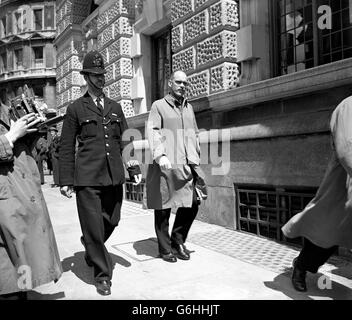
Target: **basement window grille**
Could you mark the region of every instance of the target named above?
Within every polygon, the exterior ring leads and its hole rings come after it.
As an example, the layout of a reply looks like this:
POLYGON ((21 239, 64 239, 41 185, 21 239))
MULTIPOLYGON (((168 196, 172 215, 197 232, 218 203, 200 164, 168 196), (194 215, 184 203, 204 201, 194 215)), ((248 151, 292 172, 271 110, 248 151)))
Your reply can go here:
POLYGON ((133 185, 132 181, 126 181, 125 186, 125 199, 131 201, 139 203, 142 203, 143 201, 143 197, 145 185, 145 181, 142 180, 143 181, 138 185, 133 185))
POLYGON ((317 188, 301 189, 279 189, 262 187, 244 186, 235 186, 237 205, 236 217, 238 230, 256 234, 256 235, 276 240, 280 242, 299 245, 303 244, 303 238, 290 239, 286 238, 281 231, 281 227, 292 217, 296 214, 302 211, 305 207, 315 195, 317 188))

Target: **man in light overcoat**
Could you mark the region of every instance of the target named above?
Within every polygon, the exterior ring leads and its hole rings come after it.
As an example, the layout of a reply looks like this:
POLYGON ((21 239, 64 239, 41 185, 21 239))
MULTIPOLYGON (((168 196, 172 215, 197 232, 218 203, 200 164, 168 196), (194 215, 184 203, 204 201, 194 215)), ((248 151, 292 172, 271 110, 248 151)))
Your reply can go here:
POLYGON ((154 209, 155 227, 160 255, 162 259, 168 262, 176 262, 177 258, 185 260, 190 260, 189 252, 185 246, 185 242, 189 231, 198 211, 198 204, 195 188, 196 181, 204 186, 204 174, 200 168, 200 150, 199 133, 192 105, 185 98, 187 82, 187 75, 181 71, 177 71, 172 74, 168 83, 171 92, 163 98, 154 102, 151 108, 148 120, 147 135, 153 162, 148 167, 146 182, 147 208, 154 209), (177 209, 176 216, 170 237, 168 229, 171 208, 177 209))

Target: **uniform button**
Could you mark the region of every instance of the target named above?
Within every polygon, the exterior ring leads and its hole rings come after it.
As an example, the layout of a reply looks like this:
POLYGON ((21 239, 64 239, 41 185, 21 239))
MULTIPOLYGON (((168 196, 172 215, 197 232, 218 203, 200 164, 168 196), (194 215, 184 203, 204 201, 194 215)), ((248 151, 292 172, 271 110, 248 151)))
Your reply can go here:
POLYGON ((110 154, 108 151, 107 155, 109 156, 110 154))
POLYGON ((109 144, 106 144, 106 147, 109 147, 109 144))
POLYGON ((108 138, 108 135, 105 135, 105 138, 108 138))
POLYGON ((31 202, 35 202, 35 197, 33 196, 31 196, 30 200, 31 202))
POLYGON ((104 129, 107 129, 106 125, 105 127, 104 125, 104 129))

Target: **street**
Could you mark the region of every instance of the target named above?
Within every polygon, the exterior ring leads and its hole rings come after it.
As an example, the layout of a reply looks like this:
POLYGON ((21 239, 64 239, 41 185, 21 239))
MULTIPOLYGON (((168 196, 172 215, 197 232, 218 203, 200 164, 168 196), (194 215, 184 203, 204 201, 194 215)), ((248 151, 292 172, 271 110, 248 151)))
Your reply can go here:
MULTIPOLYGON (((300 293, 291 288, 290 275, 292 259, 298 254, 298 249, 249 234, 226 229, 218 226, 196 221, 190 231, 187 247, 192 252, 190 261, 177 260, 177 263, 167 263, 157 257, 157 244, 155 236, 153 214, 152 210, 143 210, 140 204, 124 201, 122 209, 122 220, 106 244, 114 263, 114 270, 112 282, 112 295, 104 297, 98 294, 94 285, 93 272, 85 263, 83 247, 80 242, 81 234, 74 195, 71 199, 63 197, 57 187, 51 188, 52 176, 45 175, 46 183, 42 186, 56 237, 64 273, 56 284, 50 283, 37 288, 29 293, 29 299, 40 300, 194 300, 345 300, 352 299, 352 263, 339 257, 333 257, 316 275, 308 274, 307 278, 308 292, 300 293)), ((174 222, 173 214, 170 223, 174 222)))

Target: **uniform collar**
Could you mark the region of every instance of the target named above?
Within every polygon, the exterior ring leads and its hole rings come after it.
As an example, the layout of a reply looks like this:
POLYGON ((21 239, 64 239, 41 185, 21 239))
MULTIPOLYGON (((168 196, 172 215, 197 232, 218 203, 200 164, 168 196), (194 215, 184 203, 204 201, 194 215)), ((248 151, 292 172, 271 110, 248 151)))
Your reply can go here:
MULTIPOLYGON (((173 95, 169 94, 165 96, 165 100, 173 107, 180 107, 181 105, 181 104, 173 95)), ((186 98, 184 98, 183 107, 186 107, 188 104, 188 102, 186 98)))

